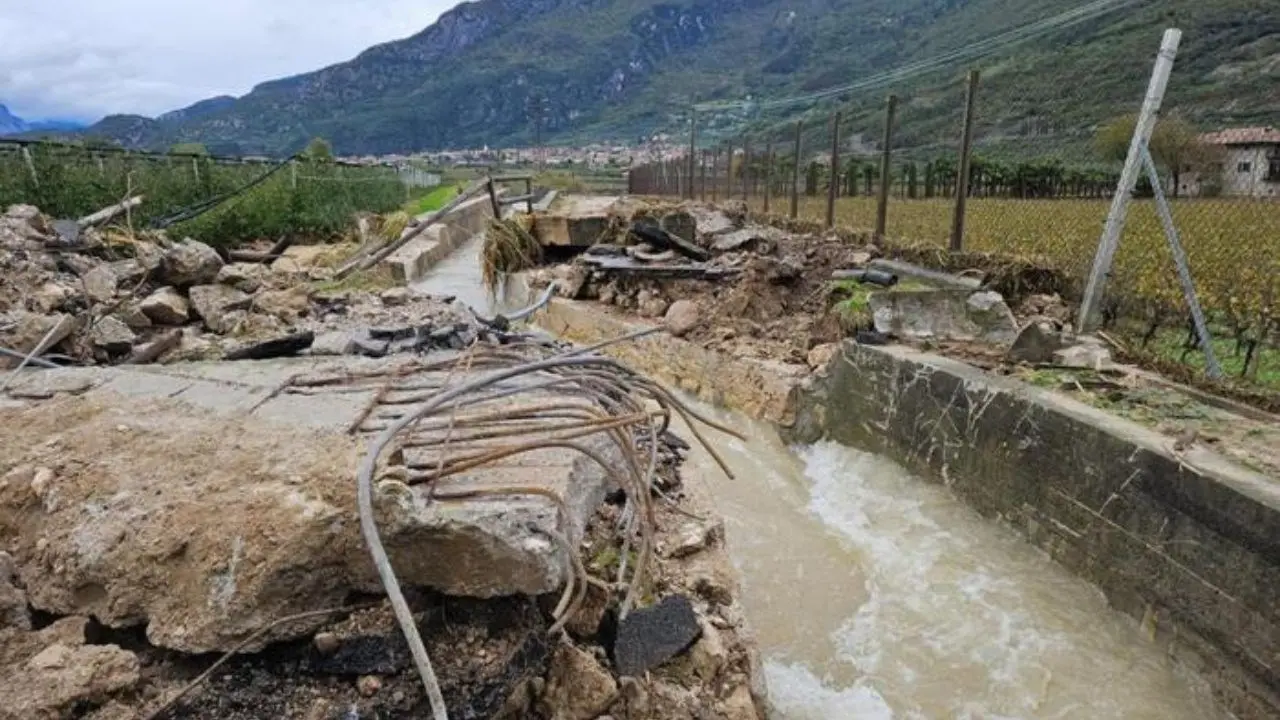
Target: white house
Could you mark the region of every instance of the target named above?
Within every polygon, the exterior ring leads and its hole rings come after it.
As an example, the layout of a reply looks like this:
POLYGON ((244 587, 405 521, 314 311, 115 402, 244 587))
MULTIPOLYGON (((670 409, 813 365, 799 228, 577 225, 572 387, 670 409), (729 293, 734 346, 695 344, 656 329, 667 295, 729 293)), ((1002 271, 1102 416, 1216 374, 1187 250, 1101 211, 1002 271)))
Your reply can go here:
MULTIPOLYGON (((1267 198, 1280 198, 1280 129, 1269 127, 1254 127, 1229 129, 1200 135, 1200 143, 1221 148, 1215 161, 1216 189, 1223 196, 1267 198)), ((1180 179, 1180 194, 1189 196, 1207 194, 1210 184, 1210 178, 1201 173, 1185 173, 1180 179)))

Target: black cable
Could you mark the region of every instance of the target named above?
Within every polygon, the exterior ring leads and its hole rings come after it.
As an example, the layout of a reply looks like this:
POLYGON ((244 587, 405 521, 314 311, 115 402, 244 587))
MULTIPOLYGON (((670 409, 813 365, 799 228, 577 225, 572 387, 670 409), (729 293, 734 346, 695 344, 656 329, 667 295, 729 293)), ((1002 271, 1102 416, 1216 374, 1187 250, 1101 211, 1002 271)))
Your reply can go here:
POLYGON ((268 179, 293 161, 299 158, 302 154, 298 154, 281 161, 271 168, 238 188, 223 193, 213 197, 185 207, 166 217, 152 221, 151 227, 155 229, 166 229, 174 224, 195 218, 208 212, 229 200, 250 190, 268 179))

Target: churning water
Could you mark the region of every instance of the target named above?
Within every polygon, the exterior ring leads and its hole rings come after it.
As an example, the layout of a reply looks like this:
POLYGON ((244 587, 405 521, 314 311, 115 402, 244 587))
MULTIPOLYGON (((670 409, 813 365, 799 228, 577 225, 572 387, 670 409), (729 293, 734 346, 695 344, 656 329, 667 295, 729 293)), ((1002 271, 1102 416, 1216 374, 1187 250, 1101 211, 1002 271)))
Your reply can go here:
POLYGON ((785 720, 982 718, 1040 718, 1198 720, 1225 717, 1214 706, 1204 681, 1179 667, 1142 636, 1135 621, 1109 608, 1098 590, 1064 570, 1008 529, 981 518, 940 486, 926 483, 885 459, 828 442, 796 449, 783 447, 771 429, 702 405, 699 409, 751 434, 748 443, 730 439, 717 444, 738 478, 729 481, 702 451, 694 451, 689 462, 726 521, 730 553, 742 574, 746 614, 762 645, 772 703, 785 720))

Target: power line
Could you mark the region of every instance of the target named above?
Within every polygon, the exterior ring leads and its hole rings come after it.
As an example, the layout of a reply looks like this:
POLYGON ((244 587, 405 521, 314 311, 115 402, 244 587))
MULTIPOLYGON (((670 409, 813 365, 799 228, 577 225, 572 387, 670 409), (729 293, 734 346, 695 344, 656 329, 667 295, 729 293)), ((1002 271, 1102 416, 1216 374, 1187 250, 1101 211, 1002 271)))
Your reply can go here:
POLYGON ((1053 16, 1015 28, 928 59, 911 63, 850 83, 806 94, 756 103, 749 101, 726 101, 695 104, 694 109, 699 111, 745 109, 752 107, 764 109, 781 107, 813 101, 850 92, 867 90, 890 85, 943 68, 950 64, 974 59, 1012 46, 1104 15, 1141 0, 1094 0, 1089 3, 1053 16))

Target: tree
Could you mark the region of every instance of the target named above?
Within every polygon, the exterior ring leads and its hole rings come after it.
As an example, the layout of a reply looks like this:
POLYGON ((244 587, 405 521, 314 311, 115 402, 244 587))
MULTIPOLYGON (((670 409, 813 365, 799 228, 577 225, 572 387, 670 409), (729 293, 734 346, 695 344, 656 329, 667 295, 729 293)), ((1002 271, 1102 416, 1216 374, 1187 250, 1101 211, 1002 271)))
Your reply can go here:
MULTIPOLYGON (((1177 198, 1182 172, 1195 169, 1208 165, 1209 150, 1198 141, 1198 132, 1192 125, 1177 117, 1160 118, 1151 137, 1149 148, 1154 162, 1170 175, 1172 196, 1177 198)), ((1113 161, 1124 161, 1138 120, 1136 114, 1127 114, 1114 119, 1098 130, 1095 142, 1099 154, 1105 159, 1113 161)))
POLYGON ((177 143, 170 147, 169 153, 179 155, 192 155, 207 156, 210 154, 207 148, 203 144, 191 142, 192 143, 177 143))
POLYGON ((320 137, 316 137, 311 140, 305 149, 304 154, 308 159, 319 162, 327 162, 333 160, 332 147, 328 141, 320 137))

